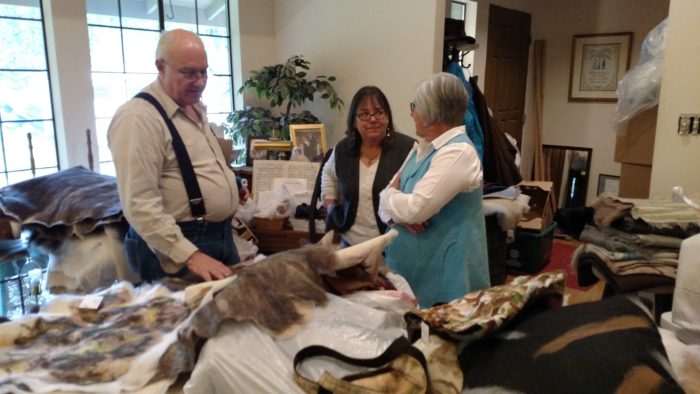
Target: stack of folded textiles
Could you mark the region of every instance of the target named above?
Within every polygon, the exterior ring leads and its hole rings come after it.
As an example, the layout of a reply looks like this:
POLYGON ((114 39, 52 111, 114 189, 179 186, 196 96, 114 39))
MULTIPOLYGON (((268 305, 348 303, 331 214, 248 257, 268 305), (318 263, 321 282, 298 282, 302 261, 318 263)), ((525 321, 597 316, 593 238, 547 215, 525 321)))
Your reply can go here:
POLYGON ((580 286, 590 286, 599 280, 601 276, 605 280, 610 292, 617 294, 634 292, 661 286, 674 286, 681 242, 685 239, 700 232, 700 212, 685 204, 670 200, 654 199, 618 199, 610 197, 603 197, 594 204, 594 225, 586 225, 579 238, 583 243, 573 255, 572 262, 580 286))

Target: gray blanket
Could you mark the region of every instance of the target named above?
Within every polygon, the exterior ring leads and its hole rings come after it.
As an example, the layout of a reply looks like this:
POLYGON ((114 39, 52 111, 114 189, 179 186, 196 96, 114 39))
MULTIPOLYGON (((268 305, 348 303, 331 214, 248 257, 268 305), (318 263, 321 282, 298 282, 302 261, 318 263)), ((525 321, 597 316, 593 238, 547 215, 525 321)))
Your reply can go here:
POLYGON ((37 231, 42 238, 61 240, 73 235, 82 236, 90 233, 103 224, 122 221, 122 213, 115 178, 99 174, 80 166, 72 168, 0 188, 0 212, 18 222, 25 228, 37 231))

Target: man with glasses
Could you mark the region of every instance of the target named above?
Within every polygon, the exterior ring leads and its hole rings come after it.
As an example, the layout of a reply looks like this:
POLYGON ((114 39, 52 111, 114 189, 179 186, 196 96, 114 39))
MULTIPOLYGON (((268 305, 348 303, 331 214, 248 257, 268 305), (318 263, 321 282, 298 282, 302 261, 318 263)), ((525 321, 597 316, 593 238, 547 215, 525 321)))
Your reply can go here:
POLYGON ((150 282, 169 276, 183 277, 192 276, 207 281, 225 278, 231 274, 230 265, 237 263, 239 258, 233 239, 230 221, 239 204, 239 192, 234 174, 225 159, 216 137, 210 130, 205 106, 200 100, 207 82, 208 59, 203 43, 196 34, 183 30, 172 30, 162 34, 157 47, 155 64, 158 71, 158 78, 117 110, 109 127, 108 140, 114 161, 121 204, 130 228, 125 238, 125 247, 129 263, 144 281, 150 282))

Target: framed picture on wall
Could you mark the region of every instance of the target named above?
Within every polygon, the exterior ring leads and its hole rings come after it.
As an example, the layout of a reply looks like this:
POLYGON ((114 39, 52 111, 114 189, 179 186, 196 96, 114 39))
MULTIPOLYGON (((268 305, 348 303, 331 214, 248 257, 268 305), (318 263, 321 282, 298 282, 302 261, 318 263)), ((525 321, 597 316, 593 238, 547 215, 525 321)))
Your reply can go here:
POLYGON ((264 160, 288 160, 290 156, 292 145, 289 141, 281 141, 275 140, 275 141, 258 138, 252 138, 249 142, 248 166, 253 166, 255 160, 261 159, 264 160))
POLYGON ((631 48, 633 33, 629 32, 620 33, 577 35, 573 36, 569 92, 568 101, 573 102, 580 101, 617 102, 616 92, 619 82, 629 68, 631 48))
POLYGON ((299 153, 300 152, 312 162, 321 162, 327 149, 325 126, 322 124, 305 124, 301 125, 290 125, 289 130, 293 148, 298 148, 299 153))
POLYGON ((597 191, 597 196, 604 194, 613 197, 619 197, 619 184, 620 180, 619 176, 609 175, 603 174, 599 174, 598 184, 597 191))

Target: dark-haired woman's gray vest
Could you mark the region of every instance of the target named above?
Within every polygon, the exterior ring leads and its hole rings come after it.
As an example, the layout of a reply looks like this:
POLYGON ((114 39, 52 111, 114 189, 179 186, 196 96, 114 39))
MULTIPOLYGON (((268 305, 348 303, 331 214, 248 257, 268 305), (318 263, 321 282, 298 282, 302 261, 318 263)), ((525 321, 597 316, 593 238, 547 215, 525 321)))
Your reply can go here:
MULTIPOLYGON (((350 152, 350 138, 345 138, 336 145, 334 150, 335 158, 335 168, 339 183, 339 191, 342 196, 343 202, 342 206, 338 206, 329 213, 328 228, 342 233, 351 228, 354 223, 357 211, 359 188, 359 168, 360 162, 359 153, 350 152)), ((386 232, 386 226, 378 216, 379 194, 389 183, 394 174, 399 170, 409 152, 412 148, 415 140, 401 133, 393 132, 391 136, 391 142, 383 146, 372 189, 372 199, 374 208, 375 218, 380 234, 386 232)))

